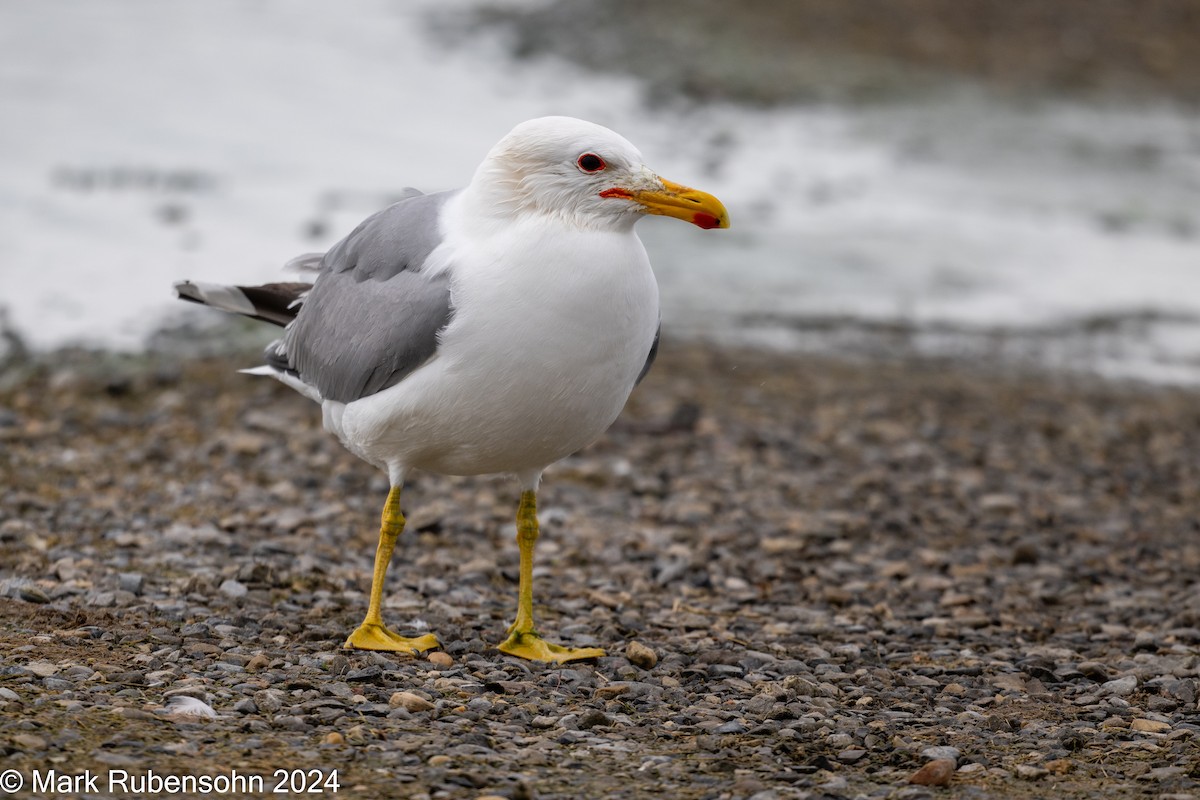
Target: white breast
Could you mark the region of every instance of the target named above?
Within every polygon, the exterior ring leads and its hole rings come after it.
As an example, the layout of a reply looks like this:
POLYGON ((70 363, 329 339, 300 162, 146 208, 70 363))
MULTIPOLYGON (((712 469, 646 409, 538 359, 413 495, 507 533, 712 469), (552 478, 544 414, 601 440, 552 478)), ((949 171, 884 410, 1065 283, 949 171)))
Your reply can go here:
MULTIPOLYGON (((394 387, 341 408, 326 408, 327 425, 357 454, 396 473, 414 467, 449 474, 537 471, 596 440, 613 422, 622 409, 647 358, 658 324, 658 291, 644 248, 632 230, 619 232, 590 231, 553 224, 535 216, 488 236, 446 237, 459 243, 452 249, 443 248, 435 256, 451 265, 454 318, 443 334, 437 356, 394 387)), ((448 209, 448 226, 453 230, 453 209, 448 209)))

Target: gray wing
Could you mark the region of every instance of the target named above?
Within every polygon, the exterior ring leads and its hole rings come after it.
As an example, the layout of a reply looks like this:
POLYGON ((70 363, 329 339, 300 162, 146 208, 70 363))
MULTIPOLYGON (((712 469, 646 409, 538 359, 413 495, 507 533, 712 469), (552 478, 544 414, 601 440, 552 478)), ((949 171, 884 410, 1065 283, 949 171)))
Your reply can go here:
POLYGON ((295 320, 287 328, 282 339, 267 350, 267 362, 297 374, 305 382, 315 387, 324 399, 348 403, 393 386, 436 353, 439 333, 452 317, 447 273, 430 276, 423 268, 426 260, 443 238, 437 223, 442 208, 453 192, 409 197, 371 216, 325 254, 319 274, 295 320))

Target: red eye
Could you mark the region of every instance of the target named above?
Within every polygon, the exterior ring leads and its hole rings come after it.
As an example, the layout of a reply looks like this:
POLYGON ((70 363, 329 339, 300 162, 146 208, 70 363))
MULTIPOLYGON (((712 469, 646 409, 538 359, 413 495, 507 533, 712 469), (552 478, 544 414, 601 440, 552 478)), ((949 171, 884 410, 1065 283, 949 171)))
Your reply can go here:
POLYGON ((605 169, 606 165, 603 159, 599 156, 593 153, 586 153, 577 158, 577 165, 581 171, 588 173, 594 173, 605 169))

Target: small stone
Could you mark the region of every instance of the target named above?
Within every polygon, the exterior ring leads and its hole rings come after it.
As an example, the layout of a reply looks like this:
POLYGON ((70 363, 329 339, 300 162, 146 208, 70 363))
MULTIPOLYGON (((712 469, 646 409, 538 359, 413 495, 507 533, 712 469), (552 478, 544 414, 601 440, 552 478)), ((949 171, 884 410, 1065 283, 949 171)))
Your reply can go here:
POLYGON ((430 710, 434 708, 434 704, 419 695, 409 692, 396 692, 389 698, 389 705, 393 707, 401 707, 410 712, 415 713, 430 710))
POLYGON ((909 777, 908 783, 926 786, 945 786, 949 784, 955 771, 955 762, 948 759, 936 759, 927 763, 909 777))
POLYGON ((383 672, 382 668, 377 665, 371 665, 364 668, 348 672, 345 676, 346 682, 377 682, 382 678, 383 672))
POLYGON ((655 667, 658 661, 658 657, 655 651, 649 647, 635 640, 630 642, 627 646, 625 656, 634 665, 646 670, 649 670, 655 667))
POLYGON ((227 579, 220 585, 219 590, 221 593, 233 599, 244 598, 248 593, 248 588, 242 583, 234 579, 227 579))
POLYGON ((1190 679, 1168 681, 1163 687, 1163 693, 1172 698, 1188 705, 1194 704, 1197 699, 1197 686, 1195 681, 1190 679))
POLYGON ((244 698, 233 704, 232 709, 236 712, 244 714, 254 714, 258 712, 258 708, 254 700, 250 698, 244 698))
POLYGON ((17 591, 20 599, 24 601, 39 604, 47 604, 51 602, 50 597, 41 588, 34 585, 25 585, 19 587, 17 591))
POLYGON ((1142 776, 1144 780, 1164 781, 1178 778, 1189 773, 1185 767, 1171 766, 1150 769, 1142 776))
POLYGON ((256 704, 260 710, 266 713, 275 713, 281 709, 283 704, 283 694, 280 690, 274 689, 266 689, 255 692, 253 697, 256 704))
POLYGON ((119 586, 122 591, 128 592, 137 595, 141 594, 144 583, 144 577, 141 573, 133 572, 123 572, 118 575, 119 586))
POLYGON ((867 755, 867 751, 862 749, 853 748, 841 751, 837 755, 837 760, 843 763, 852 764, 857 762, 867 755))
POLYGON ((1079 672, 1088 678, 1096 682, 1102 682, 1108 680, 1110 672, 1107 666, 1100 662, 1090 661, 1080 662, 1077 668, 1079 672))
POLYGON ((325 735, 322 740, 322 744, 329 745, 343 745, 346 741, 345 737, 340 732, 334 731, 325 735))
POLYGON ((481 697, 477 697, 470 700, 466 705, 466 710, 480 714, 485 714, 491 711, 493 706, 491 702, 485 698, 481 697))
POLYGON ((956 764, 962 753, 958 748, 951 746, 931 746, 921 750, 921 756, 929 761, 938 760, 948 760, 956 764))
POLYGON ((273 720, 273 725, 277 728, 305 733, 311 730, 312 726, 301 717, 293 714, 277 715, 273 720))
POLYGON ((454 665, 454 658, 447 653, 442 651, 434 651, 427 656, 428 660, 431 664, 440 669, 446 669, 454 665))
POLYGON ((437 767, 444 766, 451 763, 452 759, 446 755, 434 755, 428 759, 427 764, 432 767, 437 767))
POLYGON ((1130 725, 1130 729, 1138 732, 1157 733, 1165 733, 1171 731, 1171 725, 1168 723, 1154 720, 1138 718, 1131 721, 1130 725))
POLYGON ((631 687, 627 684, 619 683, 615 683, 609 685, 597 688, 594 693, 594 697, 599 700, 604 700, 611 699, 629 692, 631 687))
POLYGON ((257 672, 267 668, 270 663, 270 658, 264 654, 260 653, 252 657, 245 665, 246 670, 252 672, 257 672))
POLYGON ((1108 681, 1102 684, 1099 690, 1100 696, 1111 696, 1124 697, 1133 693, 1137 688, 1137 678, 1133 675, 1128 676, 1108 681))
POLYGON ((720 734, 738 734, 745 733, 747 730, 746 726, 735 720, 727 722, 716 728, 714 732, 720 734))
POLYGON ((850 734, 844 733, 831 733, 826 738, 826 744, 831 747, 846 749, 854 742, 854 738, 850 734))
POLYGON ((47 741, 42 737, 32 734, 17 734, 12 739, 13 743, 23 750, 28 751, 40 751, 45 749, 48 745, 47 741))
POLYGON ((60 670, 57 666, 49 662, 43 661, 33 661, 24 665, 24 669, 39 677, 44 678, 55 674, 60 670))
POLYGON ((1015 771, 1018 777, 1025 780, 1039 780, 1050 774, 1050 770, 1040 767, 1024 764, 1016 766, 1015 771))
POLYGON ((613 720, 605 714, 592 708, 580 716, 577 722, 577 728, 586 730, 599 726, 610 726, 613 720))

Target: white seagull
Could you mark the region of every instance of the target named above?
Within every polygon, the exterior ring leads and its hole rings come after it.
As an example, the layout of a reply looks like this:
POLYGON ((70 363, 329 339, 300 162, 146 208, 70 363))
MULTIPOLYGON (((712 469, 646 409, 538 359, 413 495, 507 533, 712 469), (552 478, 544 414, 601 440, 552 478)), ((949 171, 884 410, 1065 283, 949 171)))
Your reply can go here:
POLYGON ((613 422, 656 356, 660 324, 657 283, 634 225, 645 213, 676 217, 706 229, 728 227, 727 211, 714 196, 664 180, 645 166, 641 154, 626 139, 599 125, 566 117, 544 117, 519 124, 490 151, 465 189, 434 194, 415 193, 370 217, 326 253, 301 256, 290 264, 317 272, 314 281, 239 288, 186 281, 175 286, 180 298, 283 325, 283 336, 265 349, 265 365, 250 372, 273 376, 321 404, 324 424, 351 452, 387 472, 391 487, 383 512, 368 609, 363 623, 346 639, 345 648, 422 652, 440 644, 432 633, 410 639, 385 627, 381 613, 385 576, 395 543, 405 526, 399 497, 405 477, 413 468, 454 475, 512 473, 523 487, 516 519, 520 562, 518 612, 499 650, 522 658, 559 662, 603 656, 601 648, 571 648, 545 641, 535 629, 532 600, 532 556, 538 533, 535 492, 546 467, 595 441, 613 422))

